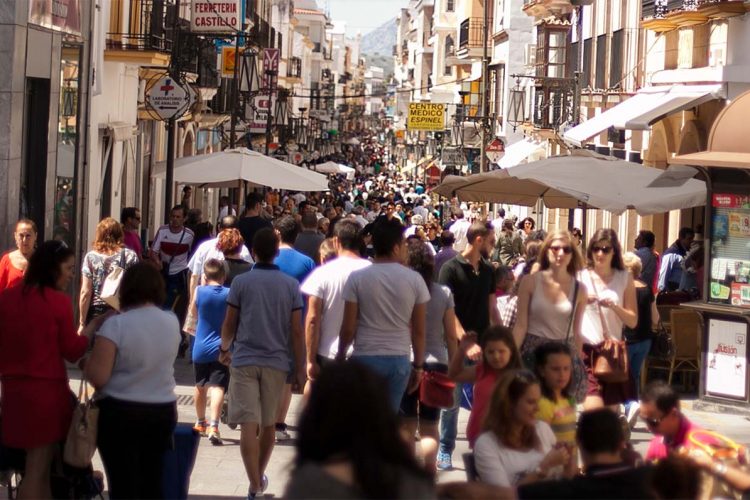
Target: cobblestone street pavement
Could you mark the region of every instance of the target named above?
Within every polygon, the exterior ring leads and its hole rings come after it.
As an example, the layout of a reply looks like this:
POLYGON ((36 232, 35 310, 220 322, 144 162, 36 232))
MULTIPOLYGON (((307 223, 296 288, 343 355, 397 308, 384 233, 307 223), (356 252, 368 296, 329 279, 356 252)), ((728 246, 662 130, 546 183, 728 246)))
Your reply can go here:
MULTIPOLYGON (((224 446, 212 446, 205 437, 201 441, 190 484, 190 498, 245 498, 247 491, 248 483, 239 451, 239 430, 233 431, 223 424, 220 429, 224 442, 224 446)), ((683 402, 684 411, 689 418, 699 424, 722 433, 744 444, 750 444, 750 426, 744 416, 692 411, 692 401, 683 402)), ((294 460, 293 440, 276 444, 267 472, 269 484, 265 497, 281 497, 294 460)), ((193 402, 193 377, 192 366, 184 359, 178 359, 175 364, 175 374, 177 381, 179 422, 193 423, 195 418, 193 402)), ((461 454, 468 452, 468 443, 464 435, 469 413, 462 409, 459 418, 459 430, 457 448, 453 455, 454 470, 439 473, 439 482, 466 480, 461 454)), ((636 450, 644 454, 651 436, 641 421, 639 422, 631 437, 636 450)), ((299 414, 301 398, 295 394, 287 420, 293 438, 296 433, 295 424, 299 414)), ((70 369, 71 387, 77 388, 80 372, 70 369)), ((98 454, 95 458, 95 469, 103 470, 98 454)))

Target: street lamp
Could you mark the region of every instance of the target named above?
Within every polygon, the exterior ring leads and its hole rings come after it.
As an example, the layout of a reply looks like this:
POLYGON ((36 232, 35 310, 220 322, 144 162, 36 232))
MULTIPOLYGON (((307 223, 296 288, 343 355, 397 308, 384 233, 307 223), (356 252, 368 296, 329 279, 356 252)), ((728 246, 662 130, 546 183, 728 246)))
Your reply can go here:
POLYGON ((240 92, 247 94, 255 94, 259 92, 261 85, 260 75, 258 68, 257 51, 246 48, 242 54, 241 62, 240 81, 240 92))
POLYGON ((520 78, 516 78, 516 86, 509 91, 509 104, 506 122, 513 127, 513 131, 515 132, 517 127, 525 122, 525 111, 526 107, 525 100, 525 89, 520 86, 520 78))

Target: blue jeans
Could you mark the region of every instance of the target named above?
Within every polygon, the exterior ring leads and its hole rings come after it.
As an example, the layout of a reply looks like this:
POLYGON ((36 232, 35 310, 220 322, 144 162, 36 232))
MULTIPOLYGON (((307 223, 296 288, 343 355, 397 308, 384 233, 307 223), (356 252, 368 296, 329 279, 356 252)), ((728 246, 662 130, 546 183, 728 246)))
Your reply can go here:
POLYGON ((649 340, 628 344, 627 345, 630 375, 635 385, 635 394, 639 397, 640 389, 640 375, 651 346, 653 340, 649 340))
POLYGON ((461 398, 461 389, 463 384, 458 383, 456 387, 454 395, 454 407, 442 410, 440 417, 440 425, 439 452, 451 455, 454 450, 457 436, 457 430, 458 420, 461 398))
POLYGON ((394 412, 398 413, 402 398, 407 388, 411 372, 411 364, 409 356, 390 356, 386 355, 358 356, 355 354, 352 359, 367 367, 384 379, 387 384, 387 389, 389 401, 394 412))

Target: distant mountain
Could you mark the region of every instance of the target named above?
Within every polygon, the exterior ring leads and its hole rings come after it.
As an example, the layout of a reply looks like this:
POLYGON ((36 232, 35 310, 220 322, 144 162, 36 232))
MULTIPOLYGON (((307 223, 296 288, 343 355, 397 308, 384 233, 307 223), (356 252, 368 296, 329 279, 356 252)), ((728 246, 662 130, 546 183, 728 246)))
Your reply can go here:
POLYGON ((397 30, 396 19, 392 18, 381 26, 362 36, 360 48, 362 54, 369 56, 383 56, 392 57, 393 47, 396 43, 396 38, 397 30))

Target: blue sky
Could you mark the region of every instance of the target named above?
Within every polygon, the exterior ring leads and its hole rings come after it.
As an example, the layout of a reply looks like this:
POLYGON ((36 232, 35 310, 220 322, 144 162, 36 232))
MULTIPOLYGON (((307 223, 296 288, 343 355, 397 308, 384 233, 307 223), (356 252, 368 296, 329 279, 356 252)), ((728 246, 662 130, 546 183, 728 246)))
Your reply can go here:
MULTIPOLYGON (((332 18, 337 21, 346 21, 348 34, 353 35, 359 31, 364 34, 378 27, 390 19, 396 17, 401 8, 408 5, 408 0, 327 0, 332 18)), ((322 8, 326 8, 326 0, 318 0, 318 5, 322 8)))

